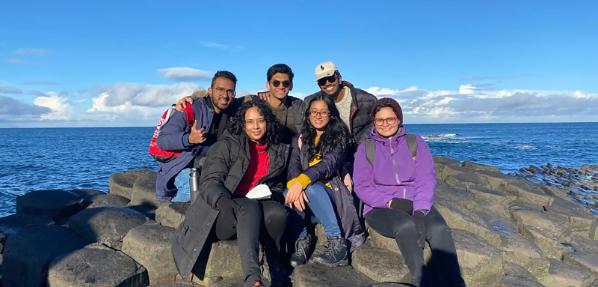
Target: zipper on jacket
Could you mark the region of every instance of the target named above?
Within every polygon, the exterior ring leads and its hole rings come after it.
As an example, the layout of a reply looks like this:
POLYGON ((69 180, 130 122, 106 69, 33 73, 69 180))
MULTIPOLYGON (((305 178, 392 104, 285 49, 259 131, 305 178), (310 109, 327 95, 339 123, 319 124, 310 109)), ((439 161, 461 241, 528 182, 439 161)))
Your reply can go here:
POLYGON ((393 171, 397 184, 401 185, 401 182, 399 178, 397 166, 396 161, 393 155, 394 151, 392 145, 392 140, 393 139, 389 138, 389 145, 391 153, 391 160, 393 167, 393 171))

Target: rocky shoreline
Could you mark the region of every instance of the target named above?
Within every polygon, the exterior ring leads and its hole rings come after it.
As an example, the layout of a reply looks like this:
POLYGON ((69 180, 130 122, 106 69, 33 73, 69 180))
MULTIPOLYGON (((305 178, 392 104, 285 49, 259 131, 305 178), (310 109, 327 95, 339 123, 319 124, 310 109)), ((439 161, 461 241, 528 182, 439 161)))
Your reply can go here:
POLYGON ((515 175, 525 178, 536 183, 557 187, 565 191, 579 202, 588 208, 594 214, 598 214, 598 166, 594 165, 584 165, 579 168, 569 168, 549 164, 539 167, 532 165, 528 167, 520 169, 515 175))
MULTIPOLYGON (((31 192, 17 198, 17 213, 0 219, 0 271, 3 286, 240 286, 241 274, 238 251, 234 240, 214 243, 206 262, 205 276, 192 278, 194 283, 184 282, 177 275, 169 245, 174 231, 183 219, 188 203, 157 203, 154 196, 155 173, 148 170, 132 170, 110 176, 110 190, 108 194, 92 190, 48 190, 31 192)), ((459 263, 468 286, 526 287, 535 286, 598 286, 598 217, 569 196, 567 186, 548 182, 541 184, 525 180, 522 176, 532 178, 543 173, 543 168, 522 169, 517 176, 503 174, 495 167, 456 161, 446 157, 435 157, 438 183, 435 206, 447 221, 456 243, 459 263)), ((403 286, 402 284, 385 282, 405 282, 408 273, 394 240, 383 237, 368 228, 370 235, 364 246, 353 253, 351 267, 327 268, 311 262, 294 270, 291 277, 294 286, 403 286)), ((582 184, 596 191, 597 177, 591 177, 582 184)), ((264 273, 267 277, 268 266, 264 262, 264 273)))

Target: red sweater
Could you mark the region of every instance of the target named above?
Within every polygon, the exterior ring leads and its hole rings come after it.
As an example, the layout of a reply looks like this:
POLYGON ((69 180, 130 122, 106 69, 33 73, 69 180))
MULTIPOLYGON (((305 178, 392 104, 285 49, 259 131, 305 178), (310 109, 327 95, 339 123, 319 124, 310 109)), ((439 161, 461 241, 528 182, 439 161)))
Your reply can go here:
POLYGON ((269 157, 267 151, 267 144, 259 145, 252 141, 248 141, 249 143, 250 161, 247 170, 244 175, 242 180, 236 190, 235 194, 240 196, 244 196, 267 174, 269 163, 269 157))

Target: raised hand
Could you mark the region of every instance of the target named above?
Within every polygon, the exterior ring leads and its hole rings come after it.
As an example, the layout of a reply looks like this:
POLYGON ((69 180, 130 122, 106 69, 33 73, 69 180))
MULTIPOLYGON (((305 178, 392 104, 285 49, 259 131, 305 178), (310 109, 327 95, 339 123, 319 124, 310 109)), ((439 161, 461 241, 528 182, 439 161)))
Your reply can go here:
POLYGON ((202 126, 202 128, 198 130, 196 129, 197 123, 197 121, 194 121, 194 123, 190 131, 188 139, 190 144, 198 144, 203 143, 206 139, 205 130, 202 126))

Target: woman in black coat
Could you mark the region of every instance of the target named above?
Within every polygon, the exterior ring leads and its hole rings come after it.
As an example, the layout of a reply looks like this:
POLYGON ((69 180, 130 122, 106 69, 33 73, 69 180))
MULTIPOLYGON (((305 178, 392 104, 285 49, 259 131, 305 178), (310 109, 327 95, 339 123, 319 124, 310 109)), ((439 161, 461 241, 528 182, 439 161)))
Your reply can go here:
POLYGON ((289 146, 279 142, 278 134, 279 128, 274 116, 264 102, 257 98, 242 104, 226 135, 211 148, 206 159, 201 173, 199 197, 187 210, 185 220, 178 229, 173 246, 173 255, 180 274, 186 279, 203 249, 209 247, 212 240, 227 240, 237 238, 244 275, 244 286, 262 286, 261 271, 258 260, 258 255, 260 238, 264 240, 264 245, 275 246, 276 251, 280 250, 280 243, 286 224, 286 211, 279 202, 282 198, 281 192, 283 188, 289 152, 289 146), (266 199, 248 199, 248 192, 256 187, 270 189, 272 195, 266 199))

